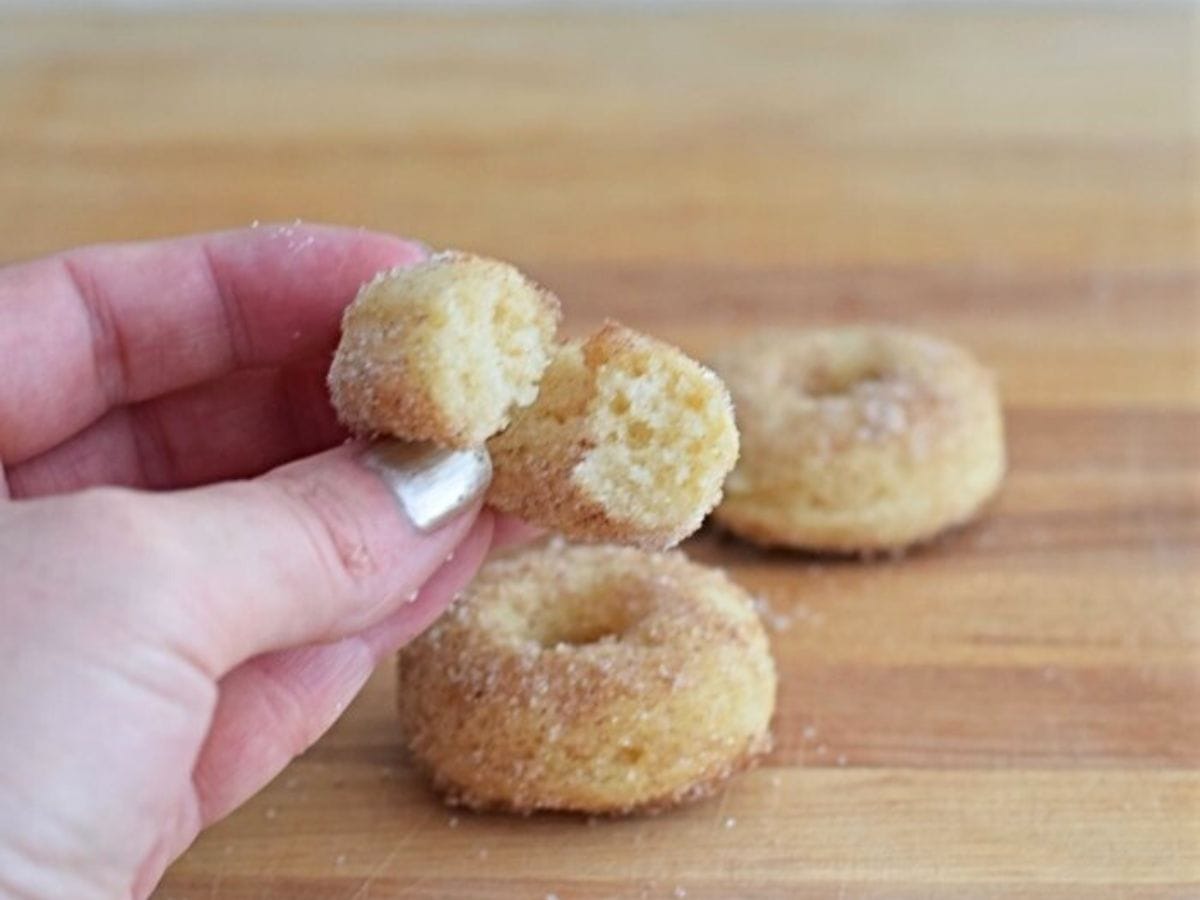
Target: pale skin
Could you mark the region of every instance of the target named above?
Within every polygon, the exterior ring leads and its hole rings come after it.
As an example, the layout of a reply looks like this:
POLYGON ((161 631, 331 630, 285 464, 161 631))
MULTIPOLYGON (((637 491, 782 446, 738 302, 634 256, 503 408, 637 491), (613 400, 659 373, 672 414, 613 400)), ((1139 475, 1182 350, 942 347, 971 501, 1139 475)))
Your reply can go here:
POLYGON ((431 536, 417 533, 336 422, 323 384, 342 309, 374 271, 421 259, 424 249, 395 237, 347 229, 300 226, 260 228, 151 243, 91 247, 0 270, 0 802, 0 895, 33 898, 142 898, 199 832, 253 795, 332 724, 380 661, 428 625, 468 581, 491 545, 518 537, 522 527, 472 505, 431 536))

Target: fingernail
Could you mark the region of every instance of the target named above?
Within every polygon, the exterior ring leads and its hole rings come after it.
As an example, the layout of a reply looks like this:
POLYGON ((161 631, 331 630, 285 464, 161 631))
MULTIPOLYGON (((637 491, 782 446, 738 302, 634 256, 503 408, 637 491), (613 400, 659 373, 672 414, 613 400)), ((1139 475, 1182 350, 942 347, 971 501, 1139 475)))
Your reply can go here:
POLYGON ((408 443, 387 439, 373 442, 363 454, 363 463, 380 476, 397 499, 408 518, 419 531, 427 533, 437 530, 477 500, 490 484, 493 468, 485 447, 462 450, 450 450, 427 443, 408 443))

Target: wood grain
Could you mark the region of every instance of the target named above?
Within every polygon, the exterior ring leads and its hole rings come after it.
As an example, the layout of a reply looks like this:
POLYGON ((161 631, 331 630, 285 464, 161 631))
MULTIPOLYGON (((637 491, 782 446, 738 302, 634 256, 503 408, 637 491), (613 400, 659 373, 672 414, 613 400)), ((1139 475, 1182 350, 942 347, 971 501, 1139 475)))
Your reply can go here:
POLYGON ((782 677, 773 756, 713 801, 657 818, 599 822, 450 814, 434 800, 402 759, 387 672, 379 674, 332 732, 249 805, 207 833, 168 873, 157 898, 727 898, 1192 897, 1200 895, 1200 299, 1200 106, 1194 10, 857 11, 339 16, 8 18, 0 26, 0 254, 10 260, 75 244, 298 217, 374 226, 515 259, 562 294, 572 331, 614 315, 703 355, 737 330, 882 319, 963 340, 1000 373, 1013 470, 986 518, 902 560, 861 563, 761 552, 707 531, 686 545, 764 598, 782 677))

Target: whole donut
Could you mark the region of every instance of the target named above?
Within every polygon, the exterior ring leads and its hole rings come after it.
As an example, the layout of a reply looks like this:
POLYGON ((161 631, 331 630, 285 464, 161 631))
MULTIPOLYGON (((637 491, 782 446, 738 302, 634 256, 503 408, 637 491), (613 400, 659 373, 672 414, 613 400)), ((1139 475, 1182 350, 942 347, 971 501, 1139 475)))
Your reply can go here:
POLYGON ((894 551, 924 540, 970 518, 997 489, 1005 468, 1002 415, 993 377, 963 349, 937 339, 897 329, 860 327, 796 332, 758 333, 722 349, 711 361, 732 392, 742 444, 741 458, 726 482, 724 500, 713 515, 729 531, 763 545, 836 552, 894 551))
POLYGON ((719 571, 694 564, 679 553, 655 554, 612 546, 565 546, 560 543, 489 563, 463 597, 422 636, 400 652, 398 667, 400 719, 411 751, 450 803, 481 809, 560 810, 602 814, 658 809, 707 795, 732 774, 748 766, 769 749, 776 676, 766 637, 748 595, 719 571))

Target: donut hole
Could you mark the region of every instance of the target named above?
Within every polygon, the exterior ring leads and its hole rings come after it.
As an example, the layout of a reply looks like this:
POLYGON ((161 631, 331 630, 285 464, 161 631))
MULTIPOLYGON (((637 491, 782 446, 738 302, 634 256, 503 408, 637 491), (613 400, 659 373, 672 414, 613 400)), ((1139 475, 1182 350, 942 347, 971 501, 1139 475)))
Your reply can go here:
POLYGON ((609 622, 597 621, 590 622, 570 621, 554 623, 559 627, 543 629, 536 637, 539 644, 545 648, 563 645, 577 647, 600 643, 606 639, 618 639, 627 627, 627 623, 616 621, 609 622))
POLYGON ((824 365, 813 368, 806 373, 802 382, 802 390, 809 396, 816 399, 849 395, 860 387, 884 382, 889 375, 883 367, 875 363, 860 361, 856 364, 846 365, 824 365))
POLYGON ((553 605, 543 605, 525 621, 525 632, 544 649, 563 647, 579 648, 619 640, 643 619, 648 609, 646 592, 637 590, 633 585, 609 584, 594 584, 583 590, 562 594, 553 605))

